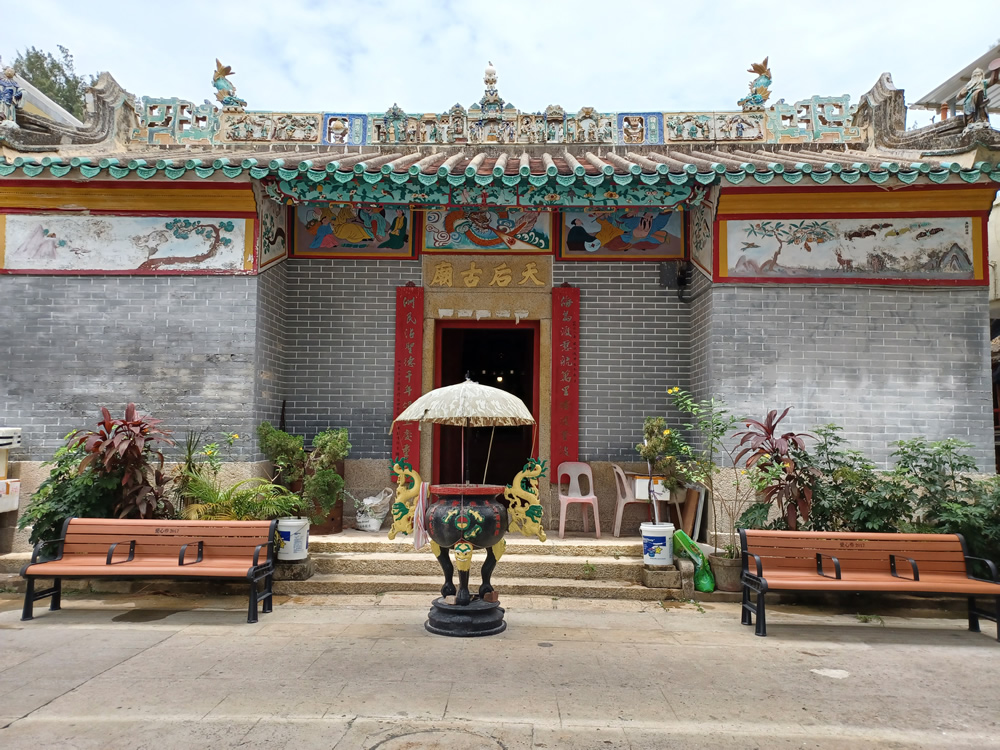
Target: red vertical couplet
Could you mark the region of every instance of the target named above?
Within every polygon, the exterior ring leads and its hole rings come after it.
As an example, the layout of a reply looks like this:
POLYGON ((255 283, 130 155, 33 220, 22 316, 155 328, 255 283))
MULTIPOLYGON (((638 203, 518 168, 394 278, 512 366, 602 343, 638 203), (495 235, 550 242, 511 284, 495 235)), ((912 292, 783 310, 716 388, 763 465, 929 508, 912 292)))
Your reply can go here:
MULTIPOLYGON (((415 286, 405 286, 396 288, 396 323, 393 418, 397 416, 421 395, 422 380, 423 319, 424 288, 415 286)), ((417 422, 402 422, 395 425, 393 432, 392 458, 406 458, 415 470, 419 471, 420 443, 417 422)))
POLYGON ((556 468, 560 462, 578 460, 579 438, 579 340, 580 318, 580 289, 562 286, 553 288, 552 340, 551 465, 556 468))

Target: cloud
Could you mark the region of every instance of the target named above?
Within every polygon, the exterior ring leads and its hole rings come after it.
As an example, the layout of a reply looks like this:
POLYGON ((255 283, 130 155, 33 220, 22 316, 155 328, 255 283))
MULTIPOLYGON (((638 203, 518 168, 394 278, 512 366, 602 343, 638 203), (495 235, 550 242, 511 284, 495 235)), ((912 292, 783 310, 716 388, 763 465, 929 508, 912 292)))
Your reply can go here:
POLYGON ((176 0, 168 5, 91 0, 87 3, 35 0, 4 16, 4 58, 9 61, 27 45, 54 51, 58 43, 71 48, 79 72, 109 71, 126 89, 141 96, 177 96, 198 102, 215 97, 210 81, 216 56, 236 71, 233 81, 251 108, 297 111, 384 111, 395 102, 410 112, 442 112, 457 102, 467 107, 482 96, 482 72, 488 59, 498 67, 500 95, 519 108, 534 111, 556 103, 573 112, 585 105, 604 111, 733 109, 753 76, 745 70, 768 55, 773 77, 773 97, 793 101, 813 95, 850 94, 855 102, 887 69, 912 102, 996 42, 1000 9, 995 0, 963 2, 961 13, 945 13, 940 2, 887 0, 846 1, 814 9, 792 5, 778 12, 766 4, 733 0, 686 5, 645 0, 506 0, 502 3, 462 2, 414 2, 410 0, 244 2, 237 8, 223 4, 176 0))

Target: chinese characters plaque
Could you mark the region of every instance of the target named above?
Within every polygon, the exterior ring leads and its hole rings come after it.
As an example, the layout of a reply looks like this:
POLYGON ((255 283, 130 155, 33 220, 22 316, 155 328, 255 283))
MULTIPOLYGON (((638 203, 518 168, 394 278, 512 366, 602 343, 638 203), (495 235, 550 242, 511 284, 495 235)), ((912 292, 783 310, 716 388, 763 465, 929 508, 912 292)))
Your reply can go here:
POLYGON ((578 460, 579 366, 580 291, 576 288, 556 287, 552 290, 553 311, 552 318, 552 371, 551 462, 556 468, 561 462, 578 460))
MULTIPOLYGON (((397 416, 421 395, 422 371, 422 355, 424 291, 422 287, 405 286, 396 288, 396 325, 393 417, 397 416)), ((404 457, 419 471, 420 442, 417 422, 399 422, 393 429, 392 459, 404 457)))

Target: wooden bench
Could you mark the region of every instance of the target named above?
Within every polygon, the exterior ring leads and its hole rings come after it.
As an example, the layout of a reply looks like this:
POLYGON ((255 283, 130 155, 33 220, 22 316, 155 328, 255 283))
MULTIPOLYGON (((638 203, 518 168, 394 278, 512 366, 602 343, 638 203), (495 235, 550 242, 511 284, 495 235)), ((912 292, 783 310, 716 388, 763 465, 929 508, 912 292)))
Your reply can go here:
POLYGON ((276 521, 203 521, 72 518, 65 522, 61 538, 36 543, 30 562, 21 569, 21 576, 28 581, 21 620, 32 620, 34 601, 51 596, 50 610, 61 609, 61 579, 112 578, 116 579, 163 578, 191 580, 245 580, 249 585, 248 623, 258 622, 258 602, 263 602, 262 612, 271 612, 276 521), (55 580, 50 588, 35 592, 35 582, 38 578, 55 580), (40 551, 54 547, 54 559, 38 562, 40 551))
POLYGON ((996 565, 991 561, 968 556, 963 536, 955 534, 916 534, 766 531, 739 529, 742 547, 742 624, 751 626, 756 615, 756 636, 766 636, 765 596, 768 591, 873 592, 956 594, 968 596, 968 630, 979 633, 979 617, 997 622, 1000 641, 1000 583, 996 565), (992 580, 974 577, 968 564, 973 561, 983 562, 992 574, 992 580), (995 609, 991 613, 977 606, 976 596, 995 596, 995 609), (756 592, 756 605, 751 603, 751 592, 756 592))

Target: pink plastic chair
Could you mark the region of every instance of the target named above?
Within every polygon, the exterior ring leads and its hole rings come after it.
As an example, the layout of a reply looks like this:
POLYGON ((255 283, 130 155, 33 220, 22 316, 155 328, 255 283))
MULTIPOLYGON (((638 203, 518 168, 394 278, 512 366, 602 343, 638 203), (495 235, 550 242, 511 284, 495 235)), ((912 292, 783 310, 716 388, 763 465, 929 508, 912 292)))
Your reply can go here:
MULTIPOLYGON (((572 503, 589 504, 593 513, 596 534, 596 538, 600 538, 600 525, 597 496, 593 493, 594 486, 591 469, 587 463, 579 462, 562 462, 557 469, 557 483, 560 507, 559 537, 564 538, 565 521, 567 506, 572 503), (585 477, 587 481, 587 494, 583 494, 580 480, 585 477), (564 490, 563 483, 564 476, 567 480, 568 488, 564 490)), ((581 507, 584 533, 589 531, 586 508, 581 507)))

